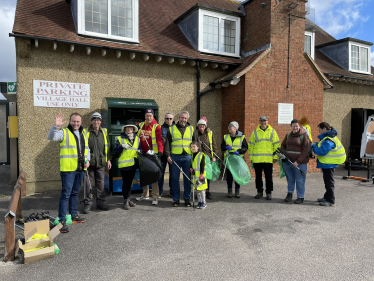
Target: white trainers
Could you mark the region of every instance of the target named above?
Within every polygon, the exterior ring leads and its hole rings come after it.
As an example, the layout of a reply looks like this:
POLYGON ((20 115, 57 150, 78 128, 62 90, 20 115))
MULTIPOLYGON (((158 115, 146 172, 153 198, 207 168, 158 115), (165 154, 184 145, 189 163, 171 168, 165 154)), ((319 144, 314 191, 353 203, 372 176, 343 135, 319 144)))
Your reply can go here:
POLYGON ((152 204, 153 205, 158 205, 158 200, 157 199, 153 199, 152 204))
POLYGON ((141 196, 142 197, 138 197, 137 196, 136 201, 149 200, 150 198, 149 197, 145 197, 141 196))

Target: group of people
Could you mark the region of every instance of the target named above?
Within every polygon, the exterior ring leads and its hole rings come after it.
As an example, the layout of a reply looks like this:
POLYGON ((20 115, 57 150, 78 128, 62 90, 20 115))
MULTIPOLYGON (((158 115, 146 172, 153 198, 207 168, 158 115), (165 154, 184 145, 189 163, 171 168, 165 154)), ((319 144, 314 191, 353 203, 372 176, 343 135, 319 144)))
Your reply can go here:
MULTIPOLYGON (((179 178, 182 170, 184 187, 183 196, 185 207, 191 207, 191 184, 197 191, 198 209, 205 209, 207 205, 206 198, 211 199, 210 182, 207 178, 206 157, 212 162, 217 161, 217 147, 214 135, 207 125, 208 119, 203 117, 198 121, 196 130, 188 121, 190 116, 187 111, 180 111, 176 124, 172 113, 166 112, 163 125, 157 123, 153 109, 145 109, 145 121, 137 125, 131 120, 127 120, 122 128, 122 134, 115 139, 114 152, 118 159, 118 166, 123 180, 122 191, 124 202, 123 209, 128 210, 136 205, 131 199, 131 187, 137 169, 139 169, 138 151, 157 155, 160 161, 163 175, 168 164, 169 166, 169 187, 174 207, 179 207, 181 194, 179 178)), ((264 198, 263 171, 265 176, 265 191, 267 200, 272 200, 273 183, 272 176, 274 163, 282 164, 287 179, 288 190, 285 202, 291 202, 295 188, 297 196, 294 204, 302 204, 304 199, 307 164, 311 155, 317 155, 317 167, 322 169, 326 192, 323 198, 317 199, 321 206, 335 206, 334 189, 334 169, 345 161, 345 150, 337 136, 337 130, 325 122, 318 124, 320 141, 313 144, 309 126, 300 126, 297 119, 291 121, 291 131, 286 134, 281 144, 277 132, 268 123, 268 117, 261 115, 258 127, 253 131, 248 141, 243 132, 239 131, 239 124, 234 121, 228 125, 228 134, 224 135, 221 145, 221 150, 225 155, 234 154, 244 158, 248 151, 249 157, 249 164, 255 171, 257 193, 255 199, 264 198), (275 151, 280 148, 286 156, 279 159, 275 151)), ((49 140, 60 142, 60 166, 62 186, 58 218, 62 224, 61 233, 69 232, 66 222, 67 207, 74 223, 85 223, 85 219, 79 216, 77 212, 78 196, 85 171, 89 182, 95 181, 97 209, 104 211, 110 210, 105 201, 104 178, 105 168, 111 169, 110 142, 106 128, 101 128, 102 116, 96 112, 91 116, 91 125, 86 130, 82 126, 82 116, 74 112, 70 117, 68 127, 64 129, 58 129, 66 123, 62 114, 58 114, 48 136, 49 140)), ((234 179, 231 172, 228 168, 226 179, 229 198, 240 198, 240 186, 234 179), (233 194, 233 183, 236 189, 233 194)), ((152 205, 158 205, 158 200, 163 194, 164 175, 157 181, 152 184, 152 205)), ((85 184, 84 213, 89 213, 93 202, 92 190, 89 184, 85 184)), ((142 196, 136 198, 137 201, 149 200, 149 186, 143 186, 142 196)))

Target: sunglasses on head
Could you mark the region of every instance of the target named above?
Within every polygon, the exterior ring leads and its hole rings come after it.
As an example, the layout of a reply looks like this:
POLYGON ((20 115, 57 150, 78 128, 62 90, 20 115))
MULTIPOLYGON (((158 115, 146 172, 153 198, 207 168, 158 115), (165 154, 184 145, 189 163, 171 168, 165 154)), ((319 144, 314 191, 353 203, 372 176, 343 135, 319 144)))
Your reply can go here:
POLYGON ((174 118, 164 118, 167 120, 172 120, 174 118))

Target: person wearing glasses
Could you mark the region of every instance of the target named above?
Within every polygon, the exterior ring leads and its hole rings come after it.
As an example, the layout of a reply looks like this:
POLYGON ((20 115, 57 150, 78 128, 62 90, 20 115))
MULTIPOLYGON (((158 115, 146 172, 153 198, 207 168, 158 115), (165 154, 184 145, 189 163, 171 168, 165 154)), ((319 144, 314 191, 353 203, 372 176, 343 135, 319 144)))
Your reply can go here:
MULTIPOLYGON (((164 122, 161 126, 161 134, 163 139, 164 145, 166 140, 167 134, 168 131, 171 126, 175 125, 174 119, 174 115, 172 113, 168 112, 169 113, 166 113, 164 118, 164 122)), ((164 154, 161 158, 162 170, 163 176, 159 179, 158 183, 159 191, 159 198, 161 198, 162 197, 164 180, 164 175, 167 163, 168 163, 167 159, 164 154)), ((170 196, 172 195, 171 190, 171 183, 170 172, 169 175, 169 184, 170 196)), ((169 172, 170 170, 170 163, 169 165, 169 172)))

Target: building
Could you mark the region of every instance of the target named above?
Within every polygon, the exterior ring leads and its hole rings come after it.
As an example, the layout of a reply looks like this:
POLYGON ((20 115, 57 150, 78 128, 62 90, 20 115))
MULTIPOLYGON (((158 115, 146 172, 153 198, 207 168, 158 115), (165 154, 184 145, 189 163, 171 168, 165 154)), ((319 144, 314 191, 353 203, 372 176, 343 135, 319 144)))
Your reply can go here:
MULTIPOLYGON (((335 96, 345 92, 347 85, 356 89, 357 85, 339 82, 345 86, 335 86, 337 76, 345 71, 327 56, 323 45, 336 40, 321 29, 305 19, 305 1, 249 0, 240 3, 229 0, 187 0, 181 1, 153 0, 77 0, 65 1, 61 0, 41 1, 18 0, 12 36, 15 36, 17 63, 17 102, 19 121, 19 164, 28 174, 28 193, 52 188, 59 189, 59 145, 47 140, 46 136, 58 111, 68 116, 76 110, 83 114, 83 124, 88 124, 91 113, 100 110, 103 99, 107 97, 154 99, 159 106, 160 117, 169 110, 175 114, 182 110, 187 110, 191 113, 190 123, 195 126, 199 116, 206 116, 210 127, 218 140, 226 133, 229 122, 235 120, 248 137, 258 124, 258 118, 265 114, 282 139, 290 129, 289 122, 291 117, 298 118, 305 115, 309 118, 314 138, 316 138, 316 125, 323 120, 333 123, 339 121, 329 113, 334 109, 330 101, 345 102, 335 96), (58 101, 53 96, 46 107, 34 106, 35 99, 34 81, 48 81, 68 83, 90 84, 89 108, 81 109, 74 108, 74 101, 58 101)), ((371 91, 373 67, 371 73, 359 74, 351 73, 352 78, 358 76, 365 80, 365 86, 371 91)), ((308 171, 316 171, 312 162, 308 171)))

